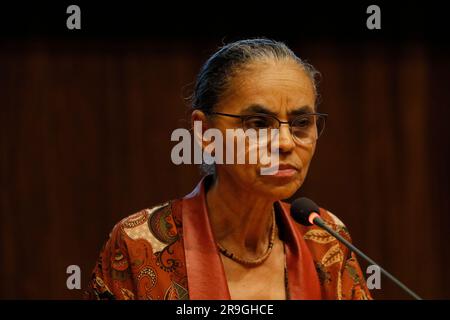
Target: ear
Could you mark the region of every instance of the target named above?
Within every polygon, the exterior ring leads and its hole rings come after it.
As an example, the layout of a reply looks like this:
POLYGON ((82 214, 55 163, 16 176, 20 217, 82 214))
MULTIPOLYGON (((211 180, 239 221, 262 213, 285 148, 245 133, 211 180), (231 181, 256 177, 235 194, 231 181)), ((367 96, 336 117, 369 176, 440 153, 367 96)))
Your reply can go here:
POLYGON ((209 144, 204 141, 203 140, 203 133, 209 128, 209 124, 208 119, 206 115, 203 111, 199 110, 194 110, 191 115, 191 129, 195 137, 194 137, 196 141, 201 141, 202 143, 202 149, 206 147, 209 144), (197 122, 200 121, 201 123, 201 130, 195 130, 194 128, 195 122, 197 122))

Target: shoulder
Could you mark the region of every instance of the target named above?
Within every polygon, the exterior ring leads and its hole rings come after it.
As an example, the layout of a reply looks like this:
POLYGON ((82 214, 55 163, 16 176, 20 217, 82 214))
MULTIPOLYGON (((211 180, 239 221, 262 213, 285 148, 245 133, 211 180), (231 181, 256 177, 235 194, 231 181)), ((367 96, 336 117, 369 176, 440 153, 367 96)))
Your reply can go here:
POLYGON ((178 200, 171 200, 139 211, 125 217, 114 226, 111 236, 113 237, 120 234, 120 238, 126 242, 133 242, 143 240, 150 244, 153 252, 158 252, 162 250, 168 245, 176 241, 178 237, 178 231, 181 226, 181 221, 177 213, 178 200))
MULTIPOLYGON (((331 246, 338 246, 343 252, 347 252, 347 248, 336 239, 336 238, 320 227, 315 225, 309 226, 305 226, 299 225, 300 230, 304 239, 306 240, 310 247, 316 247, 327 248, 331 246)), ((351 237, 347 227, 341 219, 327 209, 320 208, 320 217, 329 227, 347 240, 351 242, 351 237)))
POLYGON ((345 227, 345 225, 340 218, 339 218, 331 212, 323 208, 320 208, 320 212, 322 219, 327 220, 328 220, 328 222, 340 227, 345 227))
POLYGON ((340 234, 349 240, 351 240, 350 234, 346 226, 342 221, 342 220, 335 215, 331 212, 325 209, 321 208, 320 209, 320 215, 321 217, 332 229, 340 234))
MULTIPOLYGON (((174 201, 169 201, 139 211, 124 218, 115 225, 100 253, 89 287, 88 293, 92 298, 149 299, 160 299, 165 297, 166 291, 171 288, 169 280, 170 273, 179 267, 183 267, 182 261, 183 257, 177 230, 178 226, 173 213, 174 201)), ((178 273, 182 278, 183 272, 178 273)), ((182 281, 177 278, 178 282, 182 281)))

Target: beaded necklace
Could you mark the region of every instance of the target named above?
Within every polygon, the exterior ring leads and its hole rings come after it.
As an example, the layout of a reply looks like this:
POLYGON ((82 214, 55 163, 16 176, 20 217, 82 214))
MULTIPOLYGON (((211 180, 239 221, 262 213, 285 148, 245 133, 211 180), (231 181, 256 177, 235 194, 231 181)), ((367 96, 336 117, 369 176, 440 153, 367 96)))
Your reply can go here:
POLYGON ((243 258, 240 257, 224 248, 220 243, 217 243, 217 246, 220 253, 238 263, 249 266, 257 266, 261 264, 266 261, 270 254, 272 250, 274 244, 276 232, 276 228, 275 215, 273 211, 272 218, 273 216, 271 230, 268 247, 264 254, 260 257, 252 260, 243 258))

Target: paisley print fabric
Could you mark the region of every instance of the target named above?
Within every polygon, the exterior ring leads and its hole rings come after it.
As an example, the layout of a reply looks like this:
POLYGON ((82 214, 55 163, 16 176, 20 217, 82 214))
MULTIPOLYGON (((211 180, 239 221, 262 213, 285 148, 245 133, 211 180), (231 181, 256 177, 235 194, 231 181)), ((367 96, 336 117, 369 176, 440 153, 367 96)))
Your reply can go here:
MULTIPOLYGON (((85 294, 88 299, 147 299, 156 300, 213 299, 229 299, 223 267, 219 265, 219 253, 213 248, 211 233, 204 225, 208 226, 203 184, 205 177, 190 195, 182 199, 173 200, 136 213, 120 221, 113 229, 107 241, 102 249, 85 294), (194 246, 191 241, 205 241, 205 246, 194 246), (185 215, 185 225, 190 225, 189 229, 183 229, 183 215, 185 215), (206 224, 191 219, 202 219, 206 219, 206 224), (193 209, 199 212, 187 212, 188 208, 193 209), (208 251, 197 254, 203 248, 208 251), (205 272, 199 272, 198 268, 204 268, 205 272), (196 261, 198 256, 205 261, 196 261), (190 204, 185 203, 189 197, 190 204), (186 220, 189 215, 191 220, 186 220)), ((285 239, 289 254, 288 259, 287 277, 291 282, 289 296, 293 299, 353 299, 357 300, 371 299, 363 274, 355 256, 332 236, 316 226, 305 227, 294 222, 289 214, 289 204, 280 201, 275 207, 278 215, 283 217, 278 221, 286 221, 278 227, 290 236, 285 239)), ((321 218, 350 242, 350 235, 344 224, 335 216, 326 210, 321 209, 321 218)))

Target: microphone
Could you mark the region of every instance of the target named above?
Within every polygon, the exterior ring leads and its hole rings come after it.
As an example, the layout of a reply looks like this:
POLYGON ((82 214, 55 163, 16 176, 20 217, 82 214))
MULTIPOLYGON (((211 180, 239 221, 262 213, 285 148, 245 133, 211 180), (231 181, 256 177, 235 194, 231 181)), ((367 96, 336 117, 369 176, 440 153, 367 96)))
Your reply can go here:
POLYGON ((305 226, 317 225, 328 232, 352 251, 372 265, 378 266, 381 272, 403 290, 418 301, 423 299, 410 289, 391 274, 380 266, 380 265, 370 258, 348 241, 326 224, 325 221, 320 218, 319 212, 319 207, 311 200, 305 197, 296 199, 292 202, 290 212, 295 221, 305 226))

